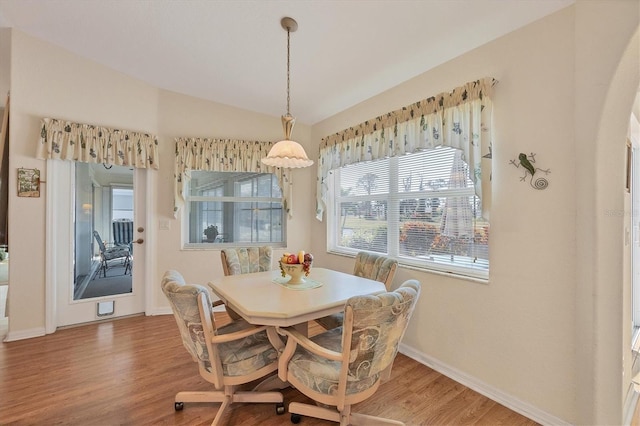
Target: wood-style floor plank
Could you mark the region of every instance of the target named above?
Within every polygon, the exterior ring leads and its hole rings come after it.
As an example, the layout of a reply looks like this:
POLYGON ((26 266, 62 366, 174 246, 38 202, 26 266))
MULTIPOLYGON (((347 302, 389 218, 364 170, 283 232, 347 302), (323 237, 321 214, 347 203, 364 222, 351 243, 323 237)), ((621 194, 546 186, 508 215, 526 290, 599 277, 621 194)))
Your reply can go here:
MULTIPOLYGON (((172 315, 151 317, 139 316, 60 330, 44 337, 0 344, 0 421, 1 425, 159 425, 210 425, 215 415, 218 404, 185 404, 184 410, 175 413, 173 403, 176 392, 186 390, 211 390, 211 385, 199 377, 197 367, 183 347, 172 315)), ((354 407, 354 411, 401 420, 408 425, 532 425, 536 423, 465 387, 400 353, 394 364, 391 380, 381 386, 372 398, 354 407)), ((226 420, 228 425, 250 425, 273 426, 290 424, 288 415, 276 416, 274 404, 234 404, 226 420)), ((294 389, 285 389, 285 405, 292 401, 312 402, 294 389)), ((301 425, 307 426, 336 424, 318 419, 303 418, 301 425)), ((322 329, 316 325, 309 328, 310 335, 322 329)), ((228 320, 225 314, 216 314, 222 323, 228 320)))

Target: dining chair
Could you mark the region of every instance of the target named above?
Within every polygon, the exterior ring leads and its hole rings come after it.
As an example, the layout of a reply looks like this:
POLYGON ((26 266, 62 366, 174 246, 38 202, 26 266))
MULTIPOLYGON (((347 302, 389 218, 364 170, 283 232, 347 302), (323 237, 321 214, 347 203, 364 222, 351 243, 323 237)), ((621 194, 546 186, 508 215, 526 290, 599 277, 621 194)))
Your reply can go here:
POLYGON ((268 271, 272 269, 272 247, 268 246, 258 247, 237 248, 225 249, 221 250, 221 257, 224 275, 236 275, 248 273, 268 271))
MULTIPOLYGON (((225 276, 267 271, 272 270, 272 247, 268 246, 262 247, 234 248, 221 249, 221 259, 223 270, 225 276)), ((232 319, 240 319, 241 316, 225 305, 227 312, 232 319)), ((214 302, 214 307, 225 304, 219 300, 214 302)))
POLYGON ((122 259, 125 270, 125 276, 129 269, 131 258, 129 248, 126 246, 106 247, 98 231, 94 230, 93 233, 98 245, 100 254, 100 266, 98 270, 98 277, 101 271, 105 279, 109 266, 109 262, 113 260, 122 259))
MULTIPOLYGON (((357 276, 372 279, 383 283, 388 292, 391 288, 391 285, 397 269, 398 261, 386 256, 364 252, 360 252, 356 255, 353 275, 357 276)), ((324 328, 329 329, 341 326, 343 322, 344 313, 340 312, 317 319, 316 322, 324 328)))
POLYGON ((420 282, 409 279, 394 291, 373 295, 351 297, 346 303, 343 327, 335 328, 310 338, 292 328, 279 328, 278 332, 287 338, 286 346, 280 356, 278 373, 281 380, 286 381, 303 394, 315 401, 314 405, 295 402, 288 404, 292 423, 299 423, 301 415, 338 422, 342 425, 396 424, 403 426, 402 422, 351 412, 352 405, 362 402, 372 396, 383 382, 389 380, 391 368, 398 350, 398 346, 405 332, 421 290, 420 282))
POLYGON ((236 391, 237 387, 262 378, 277 370, 278 351, 270 342, 267 332, 267 326, 253 326, 240 319, 222 327, 217 327, 213 313, 209 293, 204 286, 186 284, 181 274, 173 269, 164 273, 161 286, 171 306, 184 346, 198 365, 200 376, 214 386, 214 391, 182 391, 175 394, 175 411, 183 410, 185 402, 220 402, 221 405, 211 425, 218 425, 231 404, 235 402, 250 403, 276 403, 276 414, 284 414, 283 394, 279 392, 236 391))

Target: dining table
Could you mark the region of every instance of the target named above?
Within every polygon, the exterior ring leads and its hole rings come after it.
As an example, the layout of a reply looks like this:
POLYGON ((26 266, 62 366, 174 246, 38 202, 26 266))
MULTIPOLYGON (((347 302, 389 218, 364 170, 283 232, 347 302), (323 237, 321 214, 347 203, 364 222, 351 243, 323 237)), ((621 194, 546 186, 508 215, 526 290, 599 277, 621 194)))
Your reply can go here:
MULTIPOLYGON (((343 311, 347 300, 354 296, 377 294, 386 291, 384 284, 377 281, 329 269, 312 267, 308 275, 298 284, 289 284, 291 277, 278 270, 216 277, 208 285, 212 292, 222 300, 225 304, 251 324, 258 326, 268 326, 266 331, 270 341, 278 351, 284 350, 284 342, 277 332, 278 327, 293 327, 302 334, 307 335, 309 321, 343 311)), ((285 388, 290 386, 275 374, 268 377, 255 386, 254 391, 266 391, 285 388)))
POLYGON ((283 276, 279 269, 269 271, 217 277, 208 283, 210 290, 227 305, 251 324, 284 327, 300 325, 312 320, 343 311, 346 301, 353 296, 377 294, 386 291, 383 283, 366 278, 325 268, 313 267, 301 284, 288 284, 289 276, 283 276))

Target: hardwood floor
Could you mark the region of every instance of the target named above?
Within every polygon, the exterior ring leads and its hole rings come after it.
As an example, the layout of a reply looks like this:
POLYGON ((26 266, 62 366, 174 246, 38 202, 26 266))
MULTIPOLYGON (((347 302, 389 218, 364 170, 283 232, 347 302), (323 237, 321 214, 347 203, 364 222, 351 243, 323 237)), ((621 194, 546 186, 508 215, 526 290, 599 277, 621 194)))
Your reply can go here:
MULTIPOLYGON (((208 390, 212 386, 200 378, 197 367, 183 347, 173 315, 151 317, 139 316, 61 330, 43 337, 0 344, 0 424, 5 425, 193 425, 209 425, 215 416, 218 404, 186 404, 183 411, 175 412, 173 401, 176 392, 184 390, 208 390)), ((536 423, 465 387, 400 353, 394 363, 391 380, 380 387, 372 398, 354 407, 354 411, 397 419, 411 425, 532 425, 536 423)), ((288 414, 277 416, 273 404, 234 404, 226 420, 228 425, 250 425, 273 426, 290 424, 288 414)), ((283 391, 286 404, 292 401, 310 401, 294 389, 283 391)), ((336 425, 330 422, 304 417, 301 425, 336 425)), ((318 329, 311 327, 310 335, 318 329)))

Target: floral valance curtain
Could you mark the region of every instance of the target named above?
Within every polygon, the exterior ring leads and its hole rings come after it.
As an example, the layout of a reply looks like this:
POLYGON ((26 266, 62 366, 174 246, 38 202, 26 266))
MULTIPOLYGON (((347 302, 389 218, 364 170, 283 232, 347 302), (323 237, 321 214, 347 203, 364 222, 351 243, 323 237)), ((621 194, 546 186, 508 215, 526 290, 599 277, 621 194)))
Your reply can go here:
POLYGON ((285 169, 267 166, 262 163, 261 159, 266 157, 273 143, 267 142, 201 138, 176 138, 175 187, 175 198, 174 215, 184 206, 185 199, 184 194, 185 184, 190 177, 190 170, 197 170, 231 172, 246 172, 269 173, 275 174, 279 181, 283 196, 283 206, 291 218, 290 199, 290 182, 288 174, 285 169))
POLYGON ((41 128, 38 147, 37 157, 45 159, 57 159, 91 163, 99 163, 146 168, 158 169, 158 141, 156 136, 150 134, 77 123, 50 118, 44 118, 41 122, 41 128))
POLYGON ((490 203, 491 152, 492 136, 491 130, 492 110, 492 88, 497 81, 490 77, 467 83, 449 93, 443 93, 423 100, 324 138, 320 145, 318 165, 316 218, 321 221, 326 205, 328 194, 327 178, 331 170, 360 162, 386 158, 438 147, 444 145, 462 150, 462 158, 469 166, 471 177, 475 184, 476 194, 482 199, 483 215, 487 220, 490 203))

